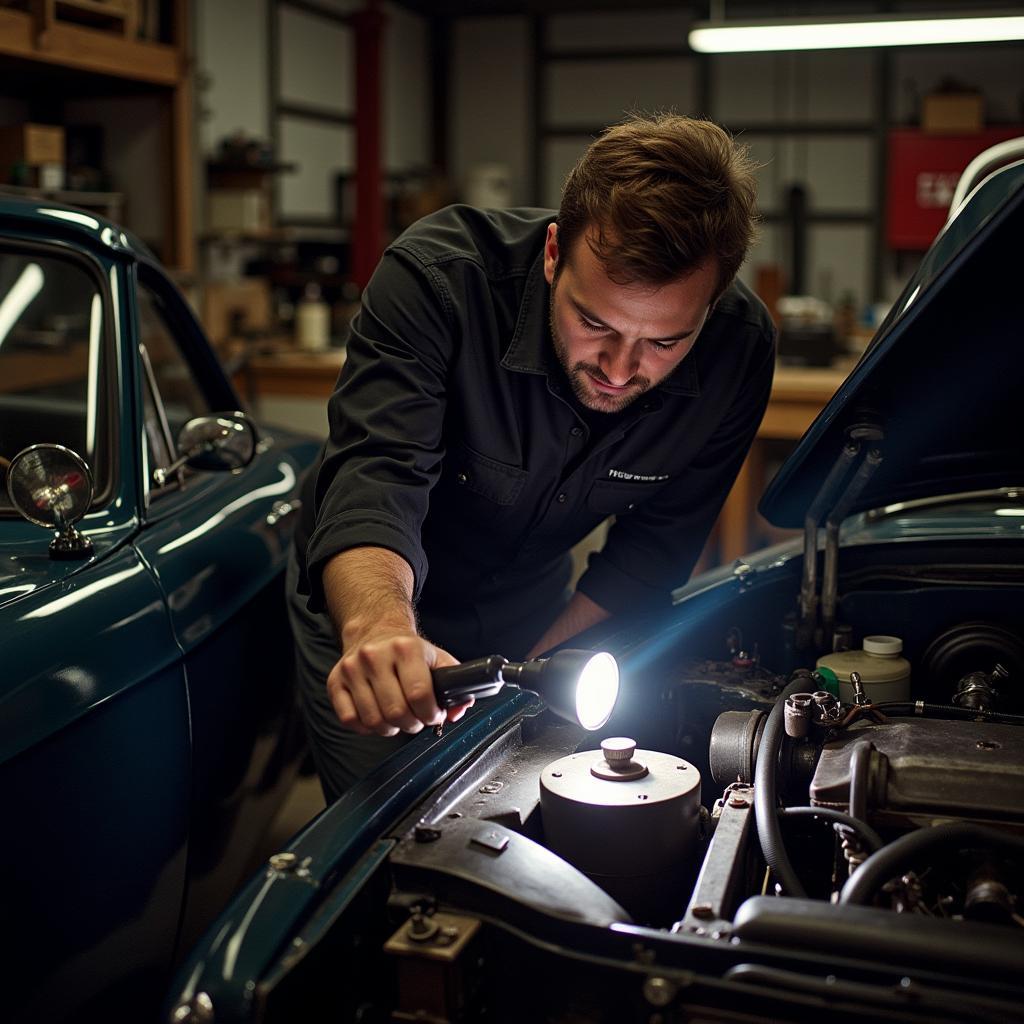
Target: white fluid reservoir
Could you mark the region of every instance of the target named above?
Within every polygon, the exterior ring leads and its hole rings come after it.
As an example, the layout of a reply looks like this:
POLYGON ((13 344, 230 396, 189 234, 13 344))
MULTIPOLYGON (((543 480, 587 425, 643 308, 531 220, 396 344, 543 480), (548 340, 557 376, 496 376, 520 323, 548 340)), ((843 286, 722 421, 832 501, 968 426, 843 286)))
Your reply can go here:
POLYGON ((863 649, 830 653, 818 659, 817 668, 829 668, 837 676, 839 683, 839 697, 845 703, 854 703, 855 692, 850 679, 850 672, 859 672, 867 697, 874 703, 889 701, 908 701, 910 697, 911 664, 901 654, 903 645, 900 638, 882 635, 864 637, 863 649))

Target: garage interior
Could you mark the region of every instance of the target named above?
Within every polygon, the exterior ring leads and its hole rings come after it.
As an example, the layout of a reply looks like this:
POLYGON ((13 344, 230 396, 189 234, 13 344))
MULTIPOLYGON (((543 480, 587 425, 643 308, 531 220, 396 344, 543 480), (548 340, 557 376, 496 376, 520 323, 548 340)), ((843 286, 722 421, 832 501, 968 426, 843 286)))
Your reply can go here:
MULTIPOLYGON (((775 469, 848 374, 942 225, 960 169, 988 145, 1024 133, 1024 41, 759 53, 698 54, 686 41, 694 20, 800 15, 948 14, 974 5, 936 0, 782 2, 510 0, 4 0, 0 4, 0 190, 62 201, 121 222, 153 250, 185 293, 261 429, 279 424, 321 437, 326 429, 325 405, 344 360, 346 330, 383 246, 417 218, 454 201, 485 207, 557 206, 561 181, 595 133, 634 110, 669 110, 715 119, 747 143, 759 166, 760 237, 739 276, 763 298, 780 329, 779 361, 769 411, 697 569, 709 569, 792 533, 770 528, 754 508, 775 469)), ((275 824, 265 852, 271 853, 324 805, 315 778, 305 777, 275 824)), ((1020 13, 1020 5, 991 1, 992 12, 1020 13)))

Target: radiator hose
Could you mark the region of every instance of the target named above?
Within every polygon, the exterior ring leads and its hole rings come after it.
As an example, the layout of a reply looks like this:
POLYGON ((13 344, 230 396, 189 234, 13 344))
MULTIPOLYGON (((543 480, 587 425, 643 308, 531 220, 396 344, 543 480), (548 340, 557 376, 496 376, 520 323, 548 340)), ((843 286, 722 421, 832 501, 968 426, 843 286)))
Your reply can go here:
POLYGON ((881 886, 909 868, 911 864, 936 847, 954 847, 988 849, 995 848, 1002 853, 1024 858, 1024 839, 989 827, 963 822, 956 822, 916 830, 895 840, 867 858, 845 883, 840 895, 840 904, 869 904, 881 886))
POLYGON ((785 703, 787 696, 807 689, 810 674, 803 671, 784 688, 768 716, 758 750, 754 775, 754 807, 758 836, 764 859, 787 896, 805 897, 806 893, 789 859, 784 846, 777 808, 777 766, 785 729, 784 724, 785 703))

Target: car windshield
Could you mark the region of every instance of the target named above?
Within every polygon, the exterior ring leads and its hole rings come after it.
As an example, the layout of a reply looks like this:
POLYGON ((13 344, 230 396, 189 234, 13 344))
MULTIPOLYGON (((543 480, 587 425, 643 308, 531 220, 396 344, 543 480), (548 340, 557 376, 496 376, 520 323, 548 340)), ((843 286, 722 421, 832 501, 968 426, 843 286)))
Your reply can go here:
POLYGON ((5 477, 10 460, 26 446, 44 442, 62 444, 86 459, 93 471, 96 488, 100 490, 100 406, 106 396, 102 387, 103 300, 96 278, 75 262, 37 253, 0 250, 0 484, 0 510, 10 509, 5 477))

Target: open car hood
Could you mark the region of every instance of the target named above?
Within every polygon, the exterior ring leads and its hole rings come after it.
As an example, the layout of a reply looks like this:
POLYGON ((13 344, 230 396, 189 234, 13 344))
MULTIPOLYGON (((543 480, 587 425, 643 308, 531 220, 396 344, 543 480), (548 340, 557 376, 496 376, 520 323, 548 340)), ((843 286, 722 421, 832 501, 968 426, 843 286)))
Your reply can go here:
POLYGON ((779 527, 798 527, 852 432, 881 439, 872 441, 884 460, 846 513, 920 498, 1024 483, 1024 447, 1021 443, 1021 373, 1024 366, 1024 274, 1021 253, 1024 236, 1024 161, 998 171, 979 186, 933 244, 857 366, 812 425, 767 489, 759 506, 763 516, 779 527))

